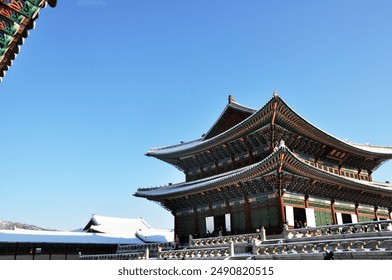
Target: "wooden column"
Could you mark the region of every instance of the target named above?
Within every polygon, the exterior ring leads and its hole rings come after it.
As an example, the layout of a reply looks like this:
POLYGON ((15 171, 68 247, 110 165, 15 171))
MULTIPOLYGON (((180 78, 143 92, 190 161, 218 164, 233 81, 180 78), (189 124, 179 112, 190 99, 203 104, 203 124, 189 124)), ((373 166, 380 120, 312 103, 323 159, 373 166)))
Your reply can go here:
POLYGON ((359 209, 359 203, 357 203, 359 202, 355 203, 355 213, 357 217, 358 222, 360 222, 359 209))
POLYGON ((251 211, 251 207, 250 202, 248 198, 245 198, 244 210, 245 214, 245 224, 247 234, 252 232, 252 226, 251 211))
POLYGON ((175 238, 175 237, 178 233, 178 219, 176 213, 175 209, 174 211, 173 209, 172 214, 174 217, 174 234, 173 238, 175 238))
MULTIPOLYGON (((195 233, 199 233, 197 234, 200 235, 199 222, 199 214, 196 207, 194 207, 194 233, 192 234, 194 237, 195 233)), ((198 238, 200 237, 199 235, 198 238)))
POLYGON ((379 220, 378 217, 378 212, 377 214, 378 208, 378 206, 374 206, 374 218, 377 222, 379 220))
POLYGON ((283 231, 283 226, 286 220, 284 208, 284 204, 283 195, 279 196, 278 195, 277 201, 278 199, 278 221, 279 219, 278 225, 281 231, 282 229, 283 231))
POLYGON ((309 208, 309 198, 310 198, 309 194, 306 194, 305 197, 304 204, 305 208, 309 208))
POLYGON ((333 224, 337 224, 336 215, 334 207, 335 199, 332 199, 331 202, 331 206, 330 204, 332 218, 333 224))
POLYGON ((18 251, 19 247, 19 243, 15 243, 14 254, 14 260, 18 259, 17 258, 17 257, 19 250, 18 251))

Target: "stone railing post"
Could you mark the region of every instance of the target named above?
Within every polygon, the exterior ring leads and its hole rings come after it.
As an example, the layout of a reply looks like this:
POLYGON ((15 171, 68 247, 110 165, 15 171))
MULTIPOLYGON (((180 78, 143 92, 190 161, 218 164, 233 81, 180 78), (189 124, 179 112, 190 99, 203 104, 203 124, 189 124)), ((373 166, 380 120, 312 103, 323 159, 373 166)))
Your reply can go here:
POLYGON ((289 232, 287 224, 284 224, 283 229, 283 237, 286 239, 290 238, 289 237, 289 232))
POLYGON ((148 260, 149 258, 149 249, 150 248, 146 247, 145 254, 145 259, 148 260))
POLYGON ((261 241, 266 241, 266 232, 264 227, 262 227, 260 231, 261 235, 261 241))
POLYGON ((230 256, 234 256, 235 255, 234 248, 234 242, 231 240, 230 239, 229 246, 230 244, 229 251, 230 256))

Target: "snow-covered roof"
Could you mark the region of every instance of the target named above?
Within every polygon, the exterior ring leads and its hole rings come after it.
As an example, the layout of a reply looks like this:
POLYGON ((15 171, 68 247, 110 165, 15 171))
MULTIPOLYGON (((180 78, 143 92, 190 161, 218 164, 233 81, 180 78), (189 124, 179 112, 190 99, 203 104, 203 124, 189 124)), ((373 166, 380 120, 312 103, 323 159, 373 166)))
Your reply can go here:
POLYGON ((144 244, 143 241, 136 237, 136 235, 125 237, 114 236, 106 234, 97 233, 79 232, 51 231, 23 230, 21 229, 14 230, 0 230, 0 243, 16 243, 14 242, 23 243, 61 243, 84 244, 144 244))
POLYGON ((133 218, 121 218, 104 216, 93 214, 88 224, 85 228, 86 231, 93 232, 98 232, 112 235, 117 236, 125 237, 126 236, 134 235, 136 231, 141 230, 146 230, 150 229, 147 223, 141 218, 131 219, 133 218))
POLYGON ((85 228, 86 231, 93 232, 98 232, 118 237, 124 237, 126 238, 135 236, 145 242, 170 242, 174 240, 174 235, 171 230, 157 229, 152 228, 141 218, 122 218, 103 216, 94 214, 85 228))
POLYGON ((152 228, 141 218, 135 219, 110 217, 97 215, 93 215, 84 230, 66 231, 27 230, 23 229, 7 230, 0 230, 0 242, 23 242, 46 243, 72 243, 95 244, 134 244, 136 245, 148 243, 161 243, 172 242, 174 239, 174 234, 171 230, 157 229, 152 228))

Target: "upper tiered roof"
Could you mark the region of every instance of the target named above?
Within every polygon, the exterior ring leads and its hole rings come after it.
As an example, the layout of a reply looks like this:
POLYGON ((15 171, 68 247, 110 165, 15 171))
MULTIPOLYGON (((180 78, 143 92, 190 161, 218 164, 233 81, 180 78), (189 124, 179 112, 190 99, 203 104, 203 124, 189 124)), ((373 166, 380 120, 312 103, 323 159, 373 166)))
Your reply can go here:
POLYGON ((28 37, 30 29, 34 28, 35 22, 39 15, 40 9, 44 7, 48 4, 52 7, 56 6, 58 0, 0 0, 0 82, 16 57, 20 50, 20 46, 24 43, 24 39, 28 37))
POLYGON ((299 150, 322 159, 326 158, 340 164, 363 170, 374 171, 386 160, 392 159, 392 147, 378 146, 372 146, 364 144, 354 144, 340 139, 320 129, 298 114, 274 91, 273 97, 259 110, 255 110, 236 103, 232 97, 229 98, 229 103, 211 129, 200 139, 171 146, 151 149, 145 154, 160 159, 176 166, 182 170, 186 169, 181 161, 185 158, 190 157, 207 151, 212 152, 220 147, 226 147, 228 143, 236 141, 245 141, 249 135, 258 131, 272 151, 282 138, 292 150, 299 150), (227 124, 223 124, 226 119, 232 120, 227 124), (232 117, 240 113, 242 117, 232 117))

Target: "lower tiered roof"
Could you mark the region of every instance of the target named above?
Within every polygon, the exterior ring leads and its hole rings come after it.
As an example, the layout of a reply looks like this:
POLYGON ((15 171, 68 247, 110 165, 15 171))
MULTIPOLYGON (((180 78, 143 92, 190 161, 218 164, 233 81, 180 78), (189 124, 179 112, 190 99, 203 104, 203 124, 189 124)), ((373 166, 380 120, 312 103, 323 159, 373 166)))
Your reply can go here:
POLYGON ((195 181, 154 188, 139 188, 134 195, 158 202, 164 207, 170 210, 192 208, 196 205, 201 205, 219 201, 228 201, 241 197, 251 197, 264 192, 299 192, 317 196, 333 198, 348 201, 354 201, 365 204, 386 207, 392 207, 392 185, 366 181, 340 176, 336 174, 322 170, 308 164, 288 149, 282 140, 281 143, 270 156, 259 162, 236 170, 195 181), (276 188, 280 186, 280 191, 276 188))

